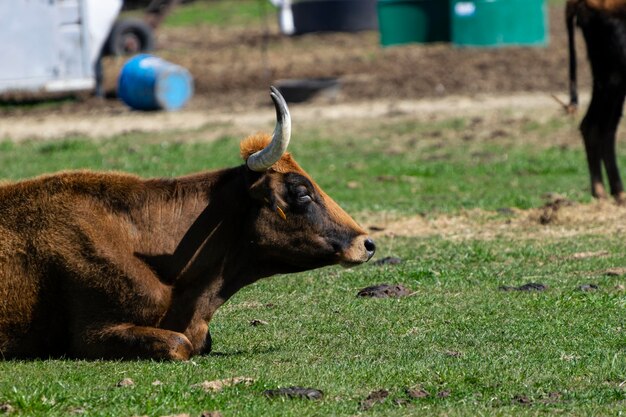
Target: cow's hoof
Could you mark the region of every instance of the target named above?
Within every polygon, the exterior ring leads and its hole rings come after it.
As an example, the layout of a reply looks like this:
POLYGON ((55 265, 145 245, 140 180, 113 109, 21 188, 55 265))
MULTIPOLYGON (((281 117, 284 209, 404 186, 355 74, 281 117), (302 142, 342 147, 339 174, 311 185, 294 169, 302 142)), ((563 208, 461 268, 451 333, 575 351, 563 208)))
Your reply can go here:
POLYGON ((185 336, 181 335, 173 338, 170 341, 170 346, 169 355, 168 359, 178 361, 185 361, 189 360, 193 353, 193 347, 189 340, 185 336))
POLYGON ((592 195, 594 198, 601 199, 605 199, 607 196, 607 194, 603 184, 601 183, 596 183, 592 184, 592 195))

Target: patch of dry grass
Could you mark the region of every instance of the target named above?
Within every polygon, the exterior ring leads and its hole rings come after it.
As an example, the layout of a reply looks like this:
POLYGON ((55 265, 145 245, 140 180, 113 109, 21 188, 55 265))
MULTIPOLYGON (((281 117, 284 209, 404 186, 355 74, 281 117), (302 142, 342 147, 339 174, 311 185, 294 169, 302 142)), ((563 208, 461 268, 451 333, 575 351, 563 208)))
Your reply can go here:
POLYGON ((626 231, 626 207, 620 206, 609 200, 600 200, 585 204, 567 204, 555 208, 549 204, 543 207, 523 210, 513 208, 500 211, 492 211, 480 209, 463 210, 457 215, 439 215, 431 217, 419 215, 388 219, 380 215, 371 217, 365 224, 375 224, 373 235, 388 237, 431 237, 436 236, 454 241, 465 240, 492 240, 498 238, 533 239, 557 239, 584 235, 621 234, 626 231), (547 210, 553 211, 547 224, 544 219, 547 210))

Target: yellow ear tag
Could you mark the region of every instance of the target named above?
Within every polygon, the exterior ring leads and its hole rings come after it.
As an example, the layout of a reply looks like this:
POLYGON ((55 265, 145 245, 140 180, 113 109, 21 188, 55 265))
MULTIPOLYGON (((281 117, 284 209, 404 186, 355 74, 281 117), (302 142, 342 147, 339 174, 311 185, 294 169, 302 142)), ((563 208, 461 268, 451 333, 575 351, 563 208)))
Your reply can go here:
POLYGON ((281 208, 277 206, 276 209, 276 210, 278 214, 282 219, 286 221, 287 219, 287 218, 284 212, 281 208))

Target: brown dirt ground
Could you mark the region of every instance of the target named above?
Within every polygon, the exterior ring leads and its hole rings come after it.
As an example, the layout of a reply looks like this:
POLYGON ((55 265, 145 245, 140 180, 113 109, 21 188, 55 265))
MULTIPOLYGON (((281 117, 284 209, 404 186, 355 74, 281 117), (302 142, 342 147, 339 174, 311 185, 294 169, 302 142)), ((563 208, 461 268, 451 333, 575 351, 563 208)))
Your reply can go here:
MULTIPOLYGON (((341 93, 336 99, 338 103, 382 99, 408 100, 455 95, 495 94, 500 95, 516 92, 558 92, 564 99, 567 91, 567 46, 562 7, 551 7, 549 14, 550 41, 548 47, 460 48, 447 44, 416 44, 385 48, 380 47, 378 32, 312 34, 295 37, 280 36, 274 17, 269 15, 267 25, 242 28, 221 28, 206 26, 187 28, 163 28, 159 30, 157 54, 190 70, 194 77, 196 94, 189 108, 233 111, 267 105, 267 86, 276 80, 294 78, 337 77, 342 81, 341 93)), ((84 99, 54 108, 54 112, 69 114, 109 114, 127 110, 115 100, 84 99)), ((581 89, 589 89, 589 72, 582 38, 578 35, 580 82, 581 89)), ((105 82, 111 91, 123 59, 108 59, 105 63, 105 82)), ((46 112, 50 109, 12 108, 0 110, 0 115, 46 112)))
MULTIPOLYGON (((226 30, 211 27, 172 29, 163 32, 159 40, 163 56, 189 68, 196 78, 197 93, 215 103, 236 105, 243 98, 264 103, 267 86, 272 80, 291 78, 339 77, 342 82, 341 101, 372 100, 383 98, 410 99, 448 95, 498 94, 522 91, 567 92, 567 37, 564 25, 562 7, 551 7, 549 14, 550 42, 546 48, 527 47, 487 48, 458 48, 448 44, 410 45, 380 48, 378 32, 365 32, 357 34, 314 34, 292 38, 281 36, 276 27, 269 25, 268 33, 262 28, 226 30)), ((578 41, 582 88, 589 87, 589 76, 583 42, 579 35, 578 41)))
MULTIPOLYGON (((290 105, 290 110, 296 130, 322 127, 326 137, 343 136, 347 130, 354 135, 374 138, 374 132, 406 121, 430 123, 465 117, 471 121, 462 135, 443 137, 439 131, 426 132, 417 144, 413 131, 403 135, 395 135, 387 145, 390 152, 414 150, 416 146, 451 146, 459 141, 515 140, 528 124, 543 124, 558 119, 569 121, 570 128, 560 131, 549 140, 524 131, 524 140, 543 146, 580 144, 577 129, 578 117, 567 117, 558 104, 545 93, 519 92, 504 96, 491 95, 461 96, 449 96, 409 100, 382 99, 329 104, 317 102, 290 105)), ((81 135, 94 138, 105 138, 129 132, 146 132, 165 133, 174 141, 209 141, 225 136, 243 137, 258 131, 270 131, 276 121, 268 94, 265 106, 231 110, 221 108, 211 109, 188 108, 178 112, 133 112, 120 107, 107 109, 107 104, 72 113, 66 109, 60 112, 46 111, 0 116, 0 137, 18 141, 32 139, 54 139, 74 135, 81 135)), ((588 99, 588 93, 581 96, 582 103, 588 99)), ((155 140, 164 140, 163 135, 156 135, 155 140)))
MULTIPOLYGON (((565 101, 567 88, 567 45, 562 7, 551 7, 549 14, 550 41, 548 47, 460 48, 447 44, 415 44, 385 48, 380 46, 377 32, 316 34, 294 37, 280 36, 274 17, 268 17, 268 24, 255 27, 222 28, 203 26, 188 28, 163 28, 159 30, 157 54, 188 68, 194 76, 196 95, 184 111, 172 114, 132 112, 116 99, 101 100, 89 97, 53 106, 0 106, 0 136, 17 140, 31 138, 55 138, 77 133, 94 137, 109 136, 130 131, 194 130, 211 125, 206 140, 228 133, 244 135, 271 125, 273 116, 267 92, 268 85, 279 79, 318 77, 339 77, 342 85, 341 91, 329 107, 327 99, 320 98, 307 105, 292 105, 292 113, 298 124, 323 120, 373 119, 384 120, 400 116, 432 119, 441 116, 480 116, 488 122, 489 114, 498 109, 522 109, 528 118, 556 114, 560 109, 548 94, 556 93, 565 101)), ((116 78, 125 59, 106 58, 105 81, 108 91, 114 91, 116 78)), ((588 90, 590 82, 583 42, 578 34, 580 90, 588 90)))

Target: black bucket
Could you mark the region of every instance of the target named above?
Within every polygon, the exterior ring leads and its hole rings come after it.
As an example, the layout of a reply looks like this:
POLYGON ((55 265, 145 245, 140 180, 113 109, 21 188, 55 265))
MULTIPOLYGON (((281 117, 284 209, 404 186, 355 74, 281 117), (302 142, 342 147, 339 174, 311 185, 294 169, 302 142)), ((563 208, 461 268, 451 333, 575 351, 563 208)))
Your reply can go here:
POLYGON ((295 34, 301 34, 315 32, 354 32, 378 29, 377 4, 377 0, 301 0, 293 4, 292 9, 295 30, 295 34))
POLYGON ((313 78, 309 79, 288 79, 275 81, 275 85, 279 90, 287 102, 295 103, 304 102, 319 96, 324 96, 327 100, 331 101, 335 100, 341 87, 340 81, 335 78, 313 78))

